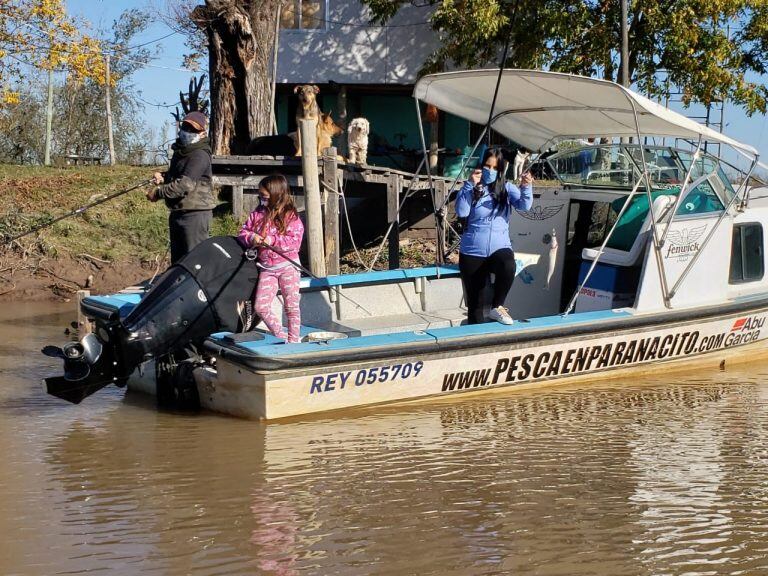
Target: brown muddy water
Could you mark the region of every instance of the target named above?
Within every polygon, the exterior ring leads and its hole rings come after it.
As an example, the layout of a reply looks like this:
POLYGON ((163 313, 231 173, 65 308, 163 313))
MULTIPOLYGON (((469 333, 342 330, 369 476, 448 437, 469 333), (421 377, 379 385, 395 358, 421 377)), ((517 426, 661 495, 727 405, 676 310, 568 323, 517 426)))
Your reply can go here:
POLYGON ((45 396, 38 382, 58 369, 57 362, 37 353, 44 344, 63 342, 63 327, 73 318, 72 306, 6 306, 0 321, 0 575, 97 574, 430 574, 643 575, 768 574, 768 364, 643 380, 511 393, 499 396, 352 412, 270 425, 207 414, 187 415, 158 412, 152 402, 111 387, 75 407, 45 396))

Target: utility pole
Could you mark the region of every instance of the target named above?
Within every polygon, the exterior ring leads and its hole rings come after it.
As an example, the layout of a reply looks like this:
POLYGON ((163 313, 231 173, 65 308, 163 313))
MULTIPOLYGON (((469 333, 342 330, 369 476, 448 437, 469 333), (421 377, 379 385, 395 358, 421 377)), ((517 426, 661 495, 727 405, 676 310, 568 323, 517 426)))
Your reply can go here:
POLYGON ((52 129, 53 109, 53 68, 51 67, 48 72, 48 94, 46 114, 46 131, 45 148, 44 165, 51 166, 52 129))
POLYGON ((629 60, 628 17, 628 0, 621 0, 621 61, 622 65, 621 70, 621 84, 625 87, 630 87, 629 72, 629 60))
POLYGON ((108 53, 106 56, 106 106, 107 124, 109 148, 109 159, 110 165, 114 166, 116 164, 114 142, 113 136, 112 117, 110 96, 111 88, 110 61, 110 56, 108 53))

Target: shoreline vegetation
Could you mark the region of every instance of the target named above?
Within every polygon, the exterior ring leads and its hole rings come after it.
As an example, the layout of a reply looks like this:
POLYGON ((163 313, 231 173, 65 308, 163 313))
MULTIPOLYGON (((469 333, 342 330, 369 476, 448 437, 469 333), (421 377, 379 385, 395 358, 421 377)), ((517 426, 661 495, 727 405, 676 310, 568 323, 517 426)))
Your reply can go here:
MULTIPOLYGON (((11 243, 4 242, 0 251, 0 301, 70 301, 78 290, 86 289, 95 294, 114 292, 147 279, 165 270, 169 264, 167 210, 162 202, 150 203, 144 197, 145 188, 139 188, 11 243)), ((50 167, 0 164, 0 233, 4 239, 14 236, 52 219, 150 178, 156 167, 113 166, 50 167)), ((403 240, 400 249, 402 267, 434 264, 434 242, 420 240, 403 240)), ((214 214, 212 235, 236 234, 241 224, 233 220, 229 203, 221 200, 214 214)), ((342 272, 360 271, 362 267, 353 251, 342 255, 342 272)), ((369 263, 379 248, 380 239, 360 249, 363 261, 369 263)), ((386 244, 378 258, 376 269, 387 269, 386 244)))

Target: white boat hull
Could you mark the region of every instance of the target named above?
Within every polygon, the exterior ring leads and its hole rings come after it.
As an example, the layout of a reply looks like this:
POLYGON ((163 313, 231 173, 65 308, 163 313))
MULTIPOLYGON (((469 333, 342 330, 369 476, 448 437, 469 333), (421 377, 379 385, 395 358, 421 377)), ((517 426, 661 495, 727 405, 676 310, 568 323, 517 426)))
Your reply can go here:
MULTIPOLYGON (((654 329, 638 329, 599 334, 592 337, 577 337, 532 341, 520 344, 427 355, 394 357, 379 360, 291 370, 254 371, 220 358, 216 370, 202 369, 195 372, 202 406, 207 409, 236 416, 271 420, 334 410, 492 390, 553 384, 577 380, 621 377, 634 373, 705 362, 714 363, 765 350, 764 341, 768 336, 764 326, 768 311, 763 310, 757 313, 736 315, 705 321, 697 320, 654 329)), ((130 387, 150 391, 151 387, 131 382, 130 387)))

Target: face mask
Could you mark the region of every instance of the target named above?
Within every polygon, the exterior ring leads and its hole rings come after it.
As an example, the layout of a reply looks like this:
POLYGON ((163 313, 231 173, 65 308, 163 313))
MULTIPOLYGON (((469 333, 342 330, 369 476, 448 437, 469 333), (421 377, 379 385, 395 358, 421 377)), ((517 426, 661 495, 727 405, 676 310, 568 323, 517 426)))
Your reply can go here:
POLYGON ((188 146, 197 142, 201 139, 201 134, 184 130, 180 130, 178 138, 182 146, 188 146))
POLYGON ((494 182, 497 178, 497 170, 492 168, 484 167, 482 169, 481 182, 486 185, 494 182))
POLYGON ((267 208, 269 204, 269 199, 265 198, 260 198, 260 205, 263 207, 267 208))

